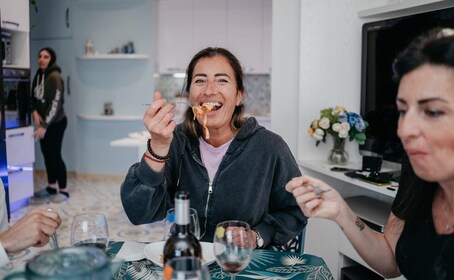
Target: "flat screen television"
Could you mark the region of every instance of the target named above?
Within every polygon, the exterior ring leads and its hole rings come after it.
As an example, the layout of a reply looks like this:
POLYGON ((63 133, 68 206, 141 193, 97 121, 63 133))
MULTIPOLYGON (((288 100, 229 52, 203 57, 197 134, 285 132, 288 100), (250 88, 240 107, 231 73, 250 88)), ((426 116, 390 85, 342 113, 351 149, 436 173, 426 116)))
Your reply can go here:
POLYGON ((389 162, 400 163, 404 156, 405 152, 397 135, 397 126, 398 114, 395 102, 398 86, 392 79, 392 64, 397 54, 405 48, 413 38, 434 27, 454 27, 454 7, 440 10, 374 22, 364 23, 362 30, 362 50, 361 107, 360 113, 370 125, 366 131, 367 139, 365 144, 359 147, 361 155, 378 156, 389 162))

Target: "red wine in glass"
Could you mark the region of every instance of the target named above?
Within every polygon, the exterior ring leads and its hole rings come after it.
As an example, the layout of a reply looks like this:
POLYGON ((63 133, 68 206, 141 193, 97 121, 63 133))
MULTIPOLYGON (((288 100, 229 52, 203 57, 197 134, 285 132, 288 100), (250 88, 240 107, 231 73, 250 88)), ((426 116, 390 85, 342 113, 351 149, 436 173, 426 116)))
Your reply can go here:
POLYGON ((107 246, 105 242, 92 242, 80 241, 76 243, 75 242, 74 247, 91 247, 98 248, 104 251, 106 250, 107 246))
POLYGON ((232 220, 222 222, 217 225, 213 241, 214 247, 214 251, 217 262, 224 270, 228 271, 231 277, 231 280, 234 280, 237 274, 247 267, 251 259, 253 251, 252 244, 253 244, 252 239, 251 230, 249 224, 243 221, 232 220))
POLYGON ((246 264, 244 263, 232 261, 227 261, 221 265, 222 268, 230 273, 236 274, 243 270, 247 265, 247 262, 246 264))

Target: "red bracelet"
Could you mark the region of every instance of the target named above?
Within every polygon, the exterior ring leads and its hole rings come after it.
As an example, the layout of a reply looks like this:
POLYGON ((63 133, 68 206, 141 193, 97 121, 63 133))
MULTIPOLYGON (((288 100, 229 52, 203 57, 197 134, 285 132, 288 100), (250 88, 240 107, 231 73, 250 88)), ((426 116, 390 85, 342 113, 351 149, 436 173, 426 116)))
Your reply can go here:
POLYGON ((146 155, 146 151, 143 156, 146 158, 151 160, 155 162, 162 163, 164 163, 168 160, 160 160, 148 155, 147 153, 146 155))

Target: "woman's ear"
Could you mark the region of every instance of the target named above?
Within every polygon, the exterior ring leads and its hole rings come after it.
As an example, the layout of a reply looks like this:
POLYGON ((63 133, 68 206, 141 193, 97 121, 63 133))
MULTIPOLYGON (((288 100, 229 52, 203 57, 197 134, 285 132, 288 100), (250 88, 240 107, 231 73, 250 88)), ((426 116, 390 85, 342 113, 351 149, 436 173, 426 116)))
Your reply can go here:
POLYGON ((244 96, 244 92, 242 91, 238 91, 236 99, 236 106, 239 106, 240 105, 242 101, 244 96))

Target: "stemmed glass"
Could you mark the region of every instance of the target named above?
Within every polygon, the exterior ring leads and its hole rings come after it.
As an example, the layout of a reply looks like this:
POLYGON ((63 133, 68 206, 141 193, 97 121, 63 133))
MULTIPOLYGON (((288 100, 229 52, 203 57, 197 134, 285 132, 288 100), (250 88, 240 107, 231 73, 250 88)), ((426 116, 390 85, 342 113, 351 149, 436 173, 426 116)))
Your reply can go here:
MULTIPOLYGON (((175 210, 174 208, 170 208, 167 212, 167 213, 164 224, 164 235, 163 240, 166 241, 171 235, 175 229, 175 210)), ((190 230, 193 235, 198 239, 200 239, 200 227, 198 215, 196 210, 192 208, 190 208, 190 230)))
POLYGON ((231 275, 231 280, 234 280, 237 274, 245 268, 247 267, 251 259, 253 251, 253 245, 251 231, 249 224, 245 222, 236 220, 222 222, 217 225, 214 237, 214 253, 218 264, 231 275))
POLYGON ((74 216, 71 228, 71 244, 75 247, 87 246, 99 248, 103 250, 106 250, 109 241, 108 228, 106 218, 103 214, 95 213, 85 213, 74 216))

